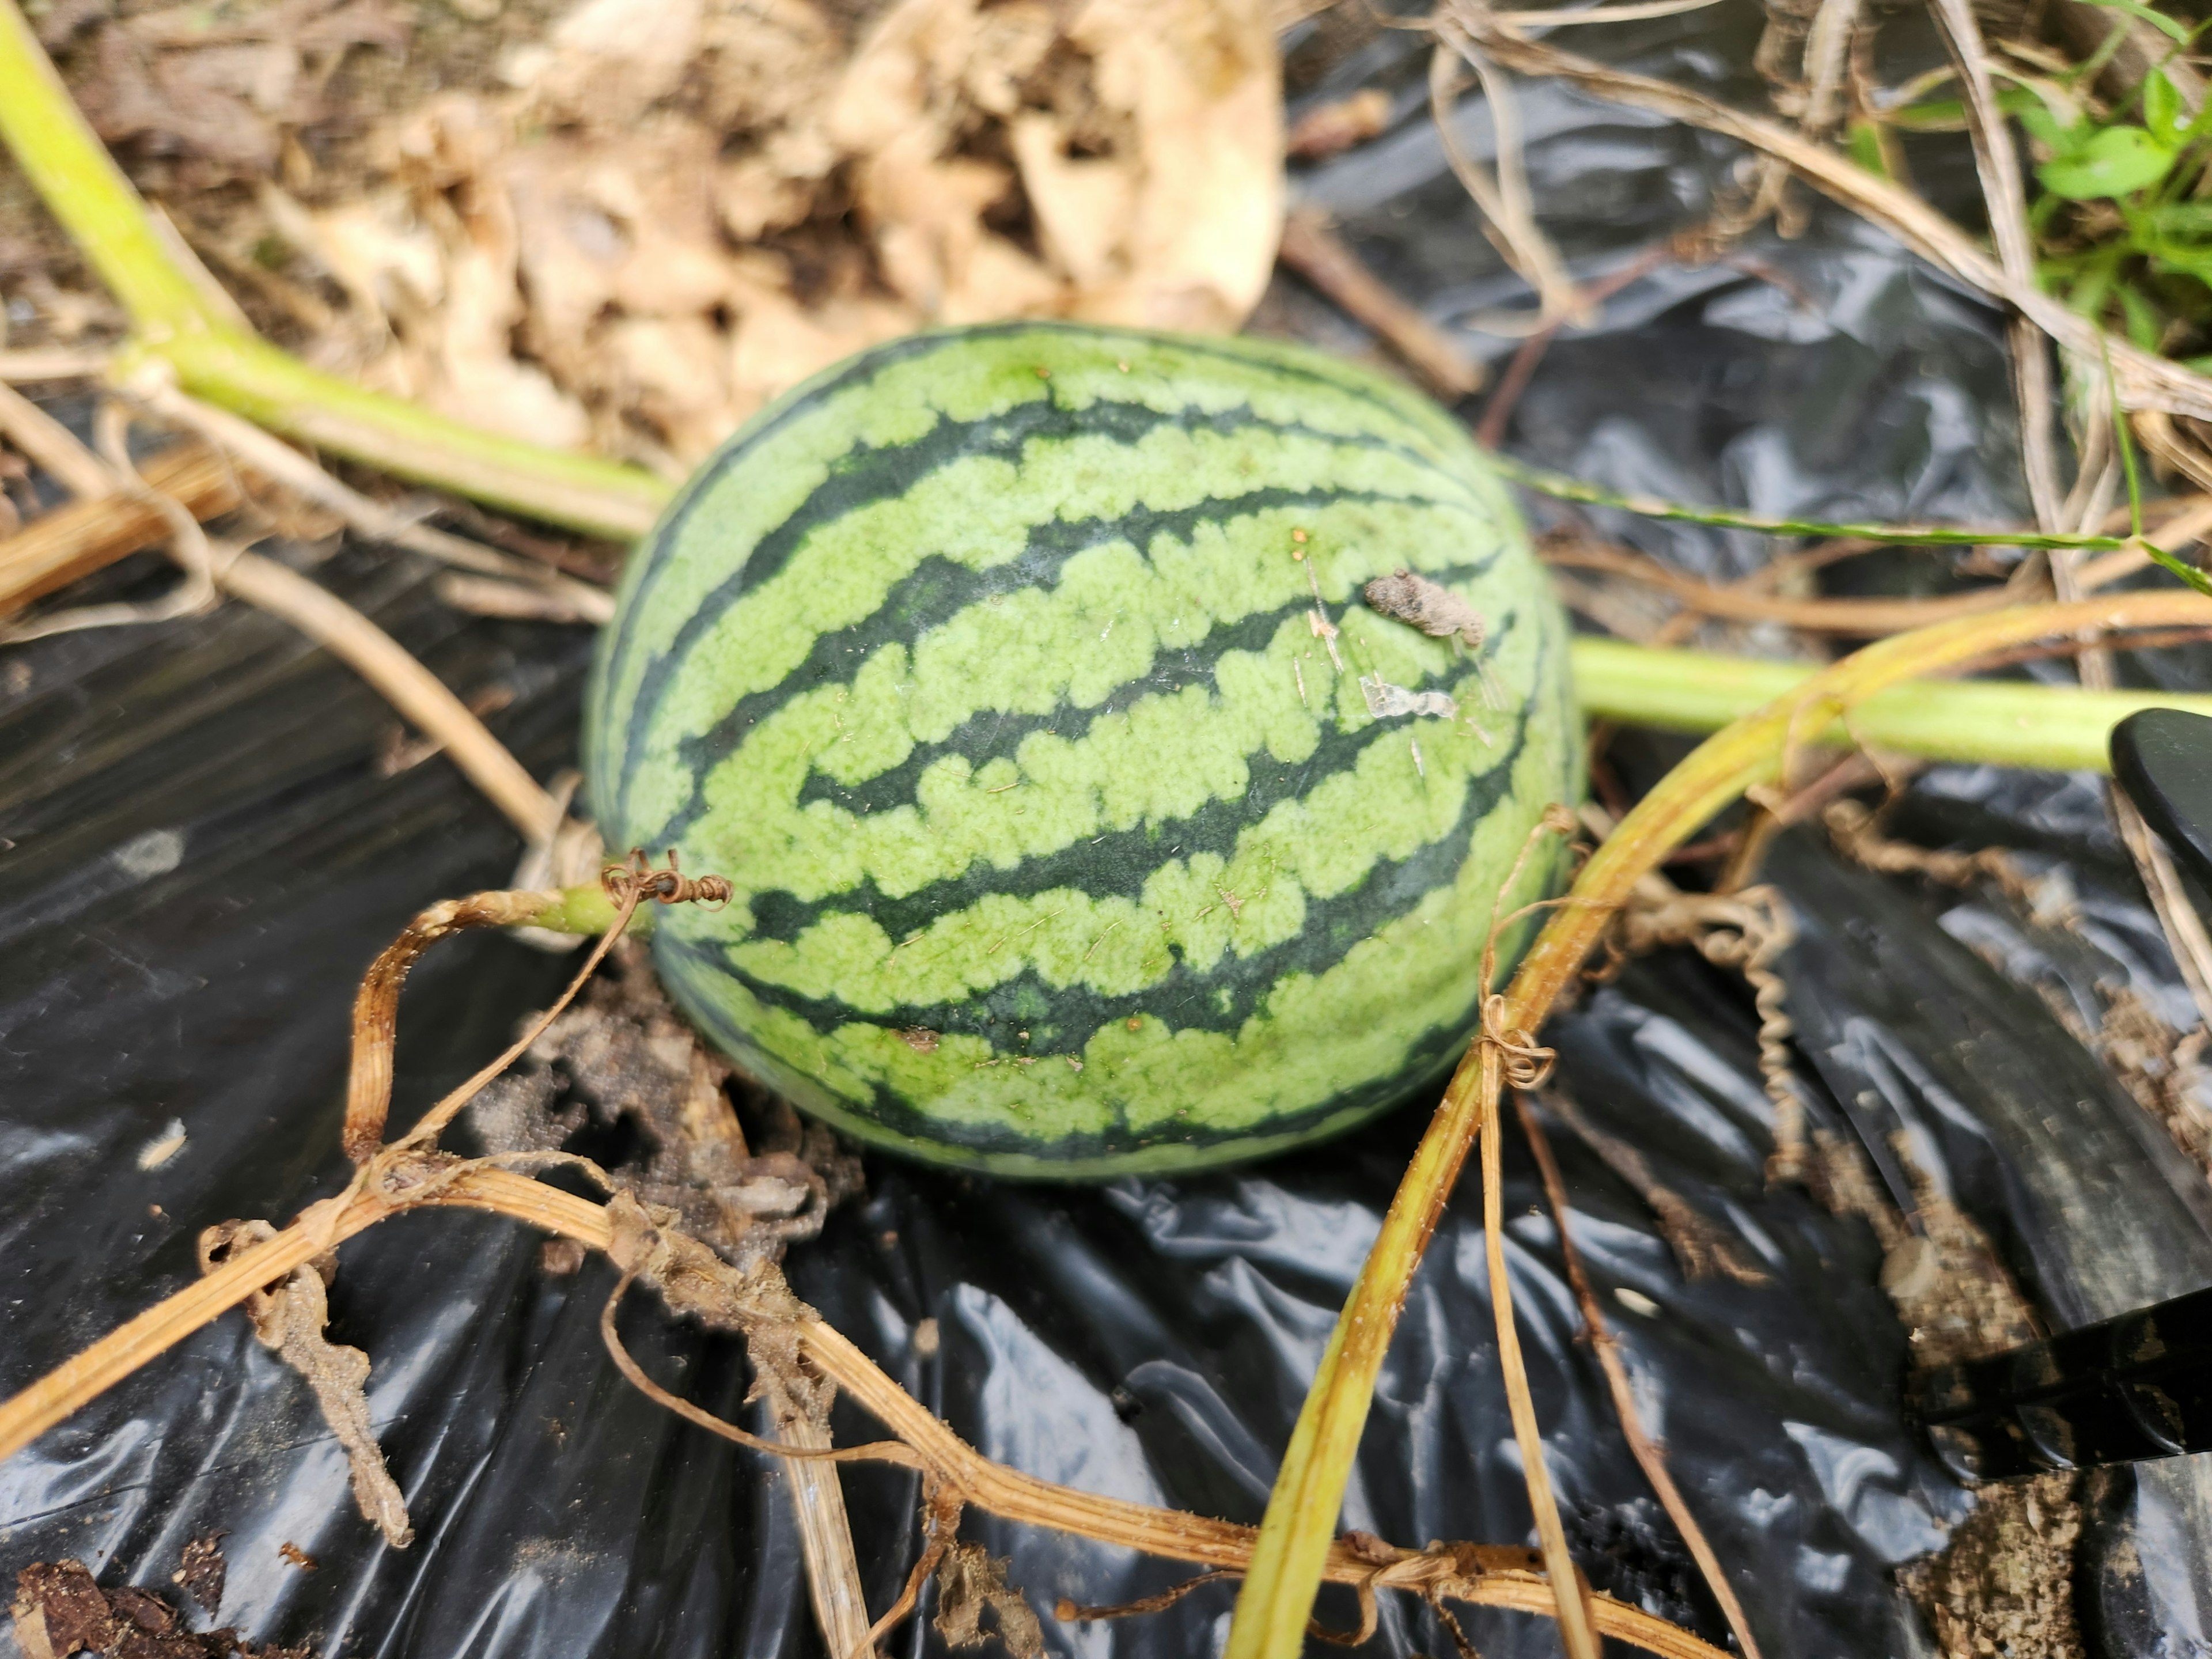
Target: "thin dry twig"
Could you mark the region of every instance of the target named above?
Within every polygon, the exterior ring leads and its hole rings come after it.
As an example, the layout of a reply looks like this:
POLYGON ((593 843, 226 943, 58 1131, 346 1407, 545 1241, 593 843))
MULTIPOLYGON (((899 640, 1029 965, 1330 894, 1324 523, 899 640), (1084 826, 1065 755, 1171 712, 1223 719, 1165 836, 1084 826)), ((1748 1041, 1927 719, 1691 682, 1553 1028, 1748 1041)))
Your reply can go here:
POLYGON ((573 597, 538 583, 525 583, 504 578, 449 573, 436 579, 433 588, 441 600, 451 608, 473 615, 498 618, 598 627, 608 621, 611 602, 604 592, 595 592, 588 603, 580 604, 573 597))
MULTIPOLYGON (((102 495, 55 507, 0 541, 0 617, 166 538, 172 532, 168 518, 136 493, 102 495)), ((144 463, 140 474, 149 488, 174 500, 197 520, 208 520, 235 509, 244 501, 234 474, 216 453, 189 441, 162 451, 144 463)))
POLYGON ((106 467, 59 422, 0 379, 0 433, 76 497, 91 500, 108 494, 116 487, 106 467))
POLYGON ((111 356, 104 350, 62 348, 14 349, 0 349, 0 383, 20 385, 38 382, 100 379, 105 374, 111 356))
POLYGON ((1486 379, 1484 367, 1442 330, 1376 276, 1331 228, 1326 216, 1312 208, 1299 208, 1286 216, 1278 257, 1358 321, 1374 331, 1436 394, 1451 402, 1478 390, 1486 379))
POLYGON ((1448 163, 1483 216, 1486 232, 1509 264, 1536 293, 1539 303, 1534 313, 1506 317, 1486 313, 1471 319, 1473 327, 1512 337, 1540 331, 1563 319, 1583 324, 1589 319, 1589 305, 1569 277, 1556 249, 1534 221, 1525 173, 1516 102, 1505 79, 1480 48, 1477 35, 1456 9, 1449 8, 1433 15, 1429 25, 1438 43, 1431 60, 1428 83, 1432 118, 1448 163), (1462 62, 1474 69, 1486 94, 1495 137, 1495 173, 1486 173, 1468 155, 1452 124, 1452 106, 1459 88, 1458 67, 1462 62))
POLYGON ((1468 11, 1466 24, 1500 65, 1525 75, 1559 76, 1593 94, 1722 134, 1779 158, 1808 183, 1875 223, 1940 269, 2026 314, 2063 347, 2095 359, 2110 354, 2121 404, 2130 410, 2152 409, 2212 421, 2212 379, 2109 333, 2033 284, 2018 283, 1967 234, 1915 194, 1859 167, 1841 153, 1807 139, 1780 123, 1739 110, 1674 83, 1614 69, 1492 26, 1468 11))
MULTIPOLYGON (((1984 45, 1970 0, 1935 0, 1935 10, 1965 92, 1970 135, 1998 258, 2009 282, 2024 287, 2034 283, 2036 263, 2017 153, 1998 102, 1984 45)), ((2048 344, 2040 328, 2025 314, 2015 316, 2008 330, 2014 359, 2024 471, 2038 523, 2047 531, 2061 529, 2064 500, 2058 476, 2053 418, 2053 392, 2048 344)), ((2062 551, 2051 560, 2055 567, 2068 556, 2062 551)))
POLYGON ((1650 1209, 1686 1279, 1697 1279, 1719 1273, 1740 1284, 1769 1283, 1769 1276, 1746 1259, 1735 1241, 1680 1195, 1659 1179, 1648 1160, 1634 1144, 1601 1130, 1566 1093, 1553 1086, 1542 1094, 1544 1107, 1638 1194, 1650 1209))
POLYGON ((241 550, 216 574, 222 589, 289 623, 356 671, 413 726, 442 745, 443 751, 529 841, 551 836, 561 817, 553 799, 453 692, 368 617, 324 587, 273 560, 241 550))
MULTIPOLYGON (((1479 1055, 1482 1105, 1479 1138, 1486 1260, 1500 1366, 1540 1549, 1553 1595, 1561 1640, 1569 1659, 1598 1659, 1598 1641, 1591 1591, 1568 1550, 1520 1345, 1504 1248, 1502 1126, 1498 1107, 1499 1091, 1508 1084, 1521 1090, 1539 1087, 1549 1074, 1553 1055, 1536 1044, 1532 1034, 1511 1024, 1503 994, 1488 995, 1474 1048, 1479 1055)), ((1519 917, 1501 918, 1498 909, 1504 894, 1517 890, 1522 869, 1542 839, 1573 834, 1577 821, 1569 809, 1554 804, 1530 831, 1497 896, 1482 961, 1480 983, 1486 988, 1495 982, 1497 947, 1502 927, 1519 917)))
POLYGON ((143 603, 109 603, 60 611, 0 629, 0 639, 18 642, 71 631, 161 622, 204 611, 216 603, 212 550, 196 516, 174 500, 148 485, 127 451, 123 411, 112 403, 102 405, 94 420, 99 454, 83 446, 71 433, 4 386, 0 386, 0 407, 12 398, 18 407, 0 409, 9 416, 13 437, 35 448, 40 466, 85 501, 127 497, 161 523, 170 556, 184 570, 179 580, 163 598, 143 603))
POLYGON ((1569 1198, 1548 1139, 1525 1091, 1514 1091, 1519 1122, 1534 1155, 1557 1230, 1563 1262, 1584 1324, 1584 1332, 1603 1371, 1625 1439, 1722 1610, 1744 1659, 1760 1659, 1760 1652, 1742 1607, 1717 1556, 1667 1468, 1663 1448, 1643 1427, 1632 1383, 1571 1234, 1569 1198))
POLYGON ((167 377, 156 373, 140 376, 129 388, 132 396, 152 412, 196 434, 255 471, 336 514, 359 534, 451 565, 542 590, 588 621, 603 625, 612 615, 612 598, 606 591, 531 561, 410 520, 342 483, 307 456, 250 422, 186 396, 167 377))
MULTIPOLYGON (((210 558, 203 534, 189 511, 131 475, 127 483, 118 471, 83 447, 64 428, 57 428, 77 457, 71 466, 88 482, 98 477, 112 493, 128 492, 166 518, 180 549, 196 543, 214 586, 288 622, 358 672, 411 723, 441 745, 464 773, 532 842, 552 836, 562 816, 554 801, 463 702, 416 659, 359 611, 319 585, 280 563, 243 550, 230 551, 220 562, 210 558)), ((16 639, 58 628, 150 619, 146 608, 100 606, 14 630, 16 639)), ((119 428, 112 428, 110 445, 123 461, 119 428)), ((269 439, 267 444, 298 460, 297 453, 269 439)), ((188 592, 170 600, 197 601, 197 592, 188 592)))

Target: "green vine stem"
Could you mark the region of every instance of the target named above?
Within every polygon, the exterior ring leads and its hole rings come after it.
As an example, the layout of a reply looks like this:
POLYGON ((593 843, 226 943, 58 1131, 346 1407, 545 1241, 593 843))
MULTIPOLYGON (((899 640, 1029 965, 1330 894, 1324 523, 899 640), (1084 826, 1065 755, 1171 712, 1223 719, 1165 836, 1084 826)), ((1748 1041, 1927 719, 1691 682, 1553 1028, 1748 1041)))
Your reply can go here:
POLYGON ((319 372, 243 331, 198 285, 156 220, 82 118, 15 0, 0 0, 0 137, 54 216, 129 314, 137 338, 118 366, 123 374, 169 372, 187 392, 301 440, 376 468, 587 533, 627 540, 647 529, 673 490, 665 480, 635 467, 503 438, 319 372))
POLYGON ((1988 545, 2111 551, 2129 544, 2126 538, 2051 533, 2017 529, 1910 526, 1770 518, 1717 507, 1692 507, 1656 497, 1623 494, 1494 453, 1490 458, 1501 474, 1535 493, 1581 504, 1612 507, 1642 517, 1780 536, 1861 539, 1905 546, 1954 547, 1988 545))
MULTIPOLYGON (((1479 1130, 1484 1139, 1485 1219, 1493 1270, 1492 1297, 1504 1351, 1514 1347, 1510 1285, 1498 1271, 1499 1035, 1538 1029, 1638 879, 1749 787, 1783 777, 1792 756, 1885 690, 1917 678, 1940 675, 2032 641, 2100 630, 2212 624, 2212 599, 2171 589, 2014 609, 1947 623, 1879 641, 1808 679, 1710 738, 1647 794, 1593 855, 1522 962, 1499 1006, 1459 1066, 1412 1160, 1324 1353, 1278 1476, 1226 1646, 1227 1659, 1297 1659, 1384 1353, 1414 1273, 1479 1130)), ((1513 1395, 1515 1425, 1535 1498, 1549 1491, 1531 1405, 1513 1395)), ((1554 1592, 1571 1597, 1572 1579, 1553 1576, 1554 1592)))
MULTIPOLYGON (((2118 721, 2145 708, 2170 708, 2212 715, 2212 696, 2130 691, 2100 692, 2021 681, 1923 681, 1874 694, 1850 708, 1847 731, 1838 723, 1822 732, 1800 731, 1800 741, 1861 744, 1929 760, 2065 770, 2109 771, 2108 738, 2118 721)), ((1572 642, 1571 656, 1577 694, 1585 716, 1694 735, 1713 732, 1805 684, 1816 672, 1812 665, 1640 646, 1608 639, 1582 637, 1572 642)))

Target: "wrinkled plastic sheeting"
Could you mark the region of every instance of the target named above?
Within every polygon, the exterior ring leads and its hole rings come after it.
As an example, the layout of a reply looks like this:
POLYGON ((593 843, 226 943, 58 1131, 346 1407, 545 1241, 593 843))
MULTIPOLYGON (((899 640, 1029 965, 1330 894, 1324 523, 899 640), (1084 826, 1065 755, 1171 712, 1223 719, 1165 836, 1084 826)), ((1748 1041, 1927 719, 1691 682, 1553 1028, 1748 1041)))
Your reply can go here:
MULTIPOLYGON (((190 623, 55 640, 9 653, 0 708, 0 1389, 10 1391, 191 1276, 198 1229, 233 1215, 284 1218, 335 1189, 348 1010, 357 974, 422 904, 508 879, 513 836, 439 758, 384 776, 392 719, 362 685, 277 624, 235 606, 190 623)), ((253 1637, 366 1656, 815 1654, 787 1485, 778 1469, 678 1423, 627 1389, 597 1341, 610 1268, 549 1275, 533 1236, 501 1218, 439 1212, 397 1218, 344 1247, 331 1334, 372 1354, 371 1412, 417 1528, 410 1549, 385 1549, 352 1509, 343 1456, 295 1379, 231 1316, 191 1338, 0 1469, 0 1571, 73 1554, 112 1582, 166 1585, 186 1539, 221 1531, 231 1570, 220 1619, 253 1637)), ((1942 1543, 1972 1504, 1918 1449, 1899 1414, 1905 1349, 1869 1230, 1763 1176, 1773 1132, 1741 982, 1679 954, 1634 966, 1554 1024, 1565 1087, 1765 1275, 1686 1280, 1643 1201, 1580 1144, 1557 1131, 1577 1237, 1614 1323, 1644 1411, 1771 1654, 1920 1653, 1929 1640, 1892 1573, 1942 1543)), ((1338 1144, 1248 1170, 1079 1190, 998 1186, 869 1158, 869 1194, 789 1261, 796 1289, 989 1456, 1087 1489, 1255 1522, 1306 1384, 1423 1120, 1415 1107, 1338 1144)), ((1771 865, 1803 931, 1785 966, 1816 1120, 1859 1139, 1880 1170, 1895 1136, 1989 1233, 2055 1327, 2099 1317, 2212 1279, 2203 1184, 2051 1012, 2057 994, 2094 1018, 2099 985, 2129 984, 2179 1024, 2189 1006, 2088 781, 1950 769, 1916 784, 1905 826, 1931 840, 2014 846, 2072 883, 2088 922, 2063 936, 2028 927, 2000 898, 1931 891, 1844 866, 1809 837, 1785 839, 1771 865)), ((1513 448, 1616 485, 1780 511, 2004 520, 2021 511, 2005 364, 1996 317, 1846 216, 1821 210, 1799 241, 1753 239, 1738 264, 1657 270, 1553 348, 1510 429, 1513 448)), ((1384 1370, 1342 1521, 1400 1542, 1533 1536, 1498 1371, 1474 1193, 1445 1215, 1384 1370)), ((1526 1151, 1508 1136, 1508 1262, 1553 1469, 1578 1554, 1599 1586, 1724 1641, 1717 1615, 1628 1453, 1578 1323, 1526 1151)), ((1364 79, 1400 93, 1393 131, 1303 179, 1380 267, 1447 327, 1514 300, 1425 124, 1419 43, 1385 33, 1300 95, 1318 100, 1364 79)), ((1735 157, 1689 131, 1534 86, 1522 92, 1535 186, 1581 273, 1611 270, 1703 212, 1735 157)), ((2100 1484, 2077 1576, 2100 1652, 2205 1653, 2208 1459, 2126 1471, 2100 1484)), ((320 571, 467 696, 498 685, 512 696, 492 724, 541 777, 569 763, 586 641, 573 630, 460 619, 431 602, 422 568, 350 550, 320 571)), ((1061 1627, 1053 1600, 1106 1604, 1166 1589, 1191 1569, 970 1516, 1041 1612, 1054 1653, 1178 1656, 1217 1648, 1232 1592, 1211 1585, 1153 1618, 1061 1627)), ((404 1115, 466 1073, 561 981, 563 964, 502 939, 464 937, 426 958, 403 1007, 398 1097, 404 1115)), ((669 1325, 638 1296, 623 1328, 654 1375, 710 1409, 743 1418, 749 1376, 736 1343, 669 1325)), ((917 1549, 915 1477, 856 1467, 844 1474, 871 1607, 889 1605, 917 1549)), ((1751 100, 1747 40, 1692 17, 1613 33, 1643 66, 1751 100)), ((1607 528, 1703 574, 1737 574, 1765 555, 1755 538, 1607 519, 1607 528)), ((1449 1651, 1427 1609, 1386 1598, 1372 1652, 1449 1651)), ((1357 331, 1286 283, 1265 323, 1359 350, 1357 331)), ((1486 1655, 1556 1652, 1540 1620, 1463 1612, 1486 1655)), ((2133 667, 2166 684, 2204 684, 2203 659, 2171 652, 2133 667)), ((1487 118, 1472 100, 1454 118, 1486 155, 1487 118)), ((1328 1590, 1322 1616, 1353 1624, 1351 1597, 1328 1590)), ((892 1650, 943 1647, 913 1623, 892 1650)), ((842 1441, 871 1432, 841 1407, 842 1441)))

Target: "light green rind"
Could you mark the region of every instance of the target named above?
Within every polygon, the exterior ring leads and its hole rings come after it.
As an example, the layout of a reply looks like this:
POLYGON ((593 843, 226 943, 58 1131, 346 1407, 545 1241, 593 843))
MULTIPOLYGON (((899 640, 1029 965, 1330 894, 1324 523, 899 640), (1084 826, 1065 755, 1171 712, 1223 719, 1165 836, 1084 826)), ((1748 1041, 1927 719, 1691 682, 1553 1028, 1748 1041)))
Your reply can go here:
MULTIPOLYGON (((910 1154, 1002 1173, 1076 1176, 1226 1161, 1336 1132, 1437 1075, 1464 1044, 1497 887, 1546 805, 1579 787, 1563 622, 1502 488, 1441 410, 1346 366, 1279 347, 1044 326, 923 339, 848 366, 768 412, 690 485, 632 569, 594 682, 587 744, 595 802, 623 845, 672 832, 687 868, 727 875, 738 894, 728 911, 664 917, 659 953, 678 998, 736 1057, 819 1116, 910 1154), (1401 565, 1440 572, 1486 615, 1494 635, 1482 659, 1364 608, 1360 585, 1401 565), (1455 698, 1457 714, 1371 715, 1360 678, 1455 698), (823 512, 809 498, 937 454, 884 497, 823 512), (959 601, 912 628, 884 609, 957 590, 959 601), (799 511, 814 515, 757 576, 747 562, 799 511), (1323 641, 1307 618, 1316 597, 1340 633, 1323 641), (717 732, 742 699, 750 724, 717 732)), ((1505 908, 1548 884, 1544 857, 1505 908)))

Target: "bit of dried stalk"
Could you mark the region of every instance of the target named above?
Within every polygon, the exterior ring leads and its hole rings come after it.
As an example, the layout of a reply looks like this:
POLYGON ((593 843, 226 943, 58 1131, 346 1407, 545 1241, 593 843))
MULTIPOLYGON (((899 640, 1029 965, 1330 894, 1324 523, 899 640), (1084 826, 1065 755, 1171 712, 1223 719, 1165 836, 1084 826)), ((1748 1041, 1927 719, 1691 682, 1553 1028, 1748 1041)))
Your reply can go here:
POLYGON ((500 578, 450 574, 437 578, 434 590, 443 604, 469 614, 497 618, 599 627, 612 617, 612 599, 603 592, 596 592, 584 603, 539 583, 527 583, 500 578))
POLYGON ((1525 1091, 1515 1091, 1515 1104, 1520 1124, 1535 1157, 1557 1230, 1564 1265, 1583 1322, 1585 1335, 1602 1369, 1624 1437, 1723 1612, 1744 1659, 1760 1659, 1760 1652, 1743 1608, 1723 1566, 1667 1467, 1663 1449, 1643 1427, 1632 1383, 1571 1233, 1567 1193, 1549 1141, 1525 1091))
POLYGON ((1318 161, 1335 155, 1379 135, 1387 127, 1392 103, 1389 92, 1371 87, 1307 111, 1287 132, 1285 143, 1285 156, 1295 161, 1318 161))
POLYGON ((158 364, 135 374, 129 390, 133 397, 155 415, 192 431, 237 462, 335 514, 359 534, 462 568, 522 585, 600 625, 612 616, 612 599, 605 590, 547 568, 542 564, 410 520, 345 485, 296 449, 245 419, 185 395, 158 364))
POLYGON ((324 587, 280 563, 249 552, 238 552, 217 573, 222 589, 289 623, 357 672, 414 726, 443 745, 443 751, 528 841, 547 836, 556 828, 561 815, 550 796, 462 701, 419 661, 367 617, 324 587))
POLYGON ((115 486, 106 470, 64 426, 0 380, 0 433, 76 497, 90 500, 108 494, 115 486))
POLYGON ((100 452, 98 455, 6 387, 0 387, 0 398, 15 398, 34 433, 41 465, 87 501, 119 495, 131 499, 161 521, 170 556, 183 569, 183 577, 164 598, 147 603, 98 605, 52 613, 8 627, 0 637, 17 641, 83 629, 167 621, 208 610, 216 602, 212 551, 197 518, 177 501, 148 485, 127 450, 125 418, 118 404, 104 404, 95 416, 95 434, 100 452))
POLYGON ((0 349, 0 384, 18 385, 40 382, 100 379, 104 374, 111 358, 106 351, 57 348, 29 349, 0 349))
POLYGON ((416 915, 374 962, 358 987, 352 1015, 352 1056, 341 1143, 345 1154, 357 1165, 366 1164, 381 1148, 392 1090, 399 994, 412 967, 433 943, 470 928, 526 925, 559 905, 560 894, 548 890, 501 890, 439 902, 416 915))
MULTIPOLYGON (((259 1340, 307 1382, 321 1414, 349 1459, 353 1493, 361 1512, 395 1549, 407 1547, 414 1537, 404 1497, 390 1474, 375 1438, 364 1391, 371 1369, 368 1357, 357 1348, 331 1344, 324 1333, 330 1317, 325 1291, 336 1261, 326 1257, 294 1270, 283 1281, 250 1293, 243 1304, 259 1340)), ((203 1273, 233 1254, 240 1243, 265 1244, 276 1233, 265 1221, 231 1222, 206 1229, 198 1243, 203 1273)))
POLYGON ((1498 64, 1524 75, 1559 76, 1601 98, 1664 115, 1726 136, 1779 158, 1814 187, 1875 223, 1934 265, 2026 315, 2061 345, 2097 362, 2109 355, 2124 409, 2157 410, 2212 421, 2212 379, 2107 333, 2037 287, 2015 281, 1964 231, 1911 191, 1869 173, 1838 151, 1809 141, 1786 127, 1669 82, 1614 69, 1485 24, 1477 29, 1475 14, 1465 22, 1498 64))
POLYGON ((1468 320, 1473 327, 1510 337, 1544 331, 1561 320, 1586 323, 1590 316, 1588 302, 1568 276, 1556 249, 1535 222, 1525 175, 1516 100, 1505 79, 1479 47, 1479 37, 1455 9, 1448 8, 1431 16, 1430 26, 1439 43, 1431 57, 1428 84, 1432 118, 1448 162, 1483 216, 1485 232, 1507 262, 1539 295, 1536 313, 1508 316, 1485 313, 1468 320), (1451 124, 1452 102, 1458 94, 1460 63, 1473 67, 1482 87, 1492 118, 1497 157, 1494 173, 1486 173, 1468 155, 1451 124))
POLYGON ((1686 1280, 1707 1277, 1717 1272, 1741 1285, 1768 1283, 1768 1276, 1744 1256, 1736 1243, 1693 1206, 1659 1179, 1637 1146, 1601 1129, 1568 1094, 1553 1085, 1541 1097, 1543 1106, 1639 1195, 1653 1212, 1661 1231, 1686 1280))
MULTIPOLYGON (((54 508, 0 541, 0 617, 162 540, 171 533, 171 525, 161 513, 136 495, 105 495, 54 508)), ((144 464, 141 475, 149 487, 172 499, 198 520, 208 520, 236 509, 243 501, 235 476, 222 458, 198 443, 184 443, 164 450, 144 464)))
MULTIPOLYGON (((1965 92, 1970 135, 1996 248, 2005 276, 2014 284, 2031 288, 2036 282, 2036 258, 2016 148, 1999 105, 1986 52, 1970 0, 1935 0, 1934 9, 1965 92)), ((2019 315, 2009 326, 2024 470, 2037 521, 2045 530, 2063 530, 2064 496, 2060 485, 2052 419, 2053 391, 2048 349, 2040 329, 2026 315, 2019 315)), ((2058 566, 2067 556, 2060 553, 2051 562, 2058 566)))
MULTIPOLYGON (((903 1462, 904 1447, 896 1441, 848 1449, 832 1448, 828 1418, 835 1388, 800 1364, 793 1334, 801 1318, 812 1314, 791 1294, 773 1260, 756 1256, 747 1267, 747 1294, 709 1297, 671 1294, 667 1282, 677 1269, 675 1242, 706 1249, 678 1234, 659 1235, 657 1227, 676 1220, 673 1211, 647 1212, 620 1193, 609 1206, 621 1278, 601 1313, 600 1329, 605 1346, 626 1379, 657 1404, 726 1439, 784 1459, 793 1483, 811 1596, 817 1620, 832 1654, 848 1659, 873 1659, 877 1633, 867 1618, 842 1491, 831 1462, 859 1460, 903 1462), (757 1376, 751 1398, 765 1399, 778 1436, 774 1441, 757 1437, 668 1393, 646 1374, 620 1341, 614 1321, 619 1301, 634 1279, 641 1276, 659 1288, 673 1310, 696 1316, 710 1328, 744 1330, 757 1376), (654 1240, 649 1250, 639 1247, 647 1237, 654 1240)), ((695 1270, 690 1278, 714 1283, 695 1270)))
POLYGON ((1332 229, 1326 216, 1310 207, 1293 210, 1285 219, 1278 254, 1279 260, 1382 339, 1431 391, 1449 403, 1478 391, 1486 377, 1485 368, 1446 333, 1378 279, 1332 229))
POLYGON ((1839 799, 1826 805, 1820 817, 1838 854, 1851 861, 1883 873, 1917 875, 1948 886, 1962 888, 1988 879, 2039 922, 2058 922, 2064 919, 2049 912, 2049 895, 2025 872, 2009 849, 1994 847, 1963 851, 1924 848, 1889 837, 1881 830, 1881 815, 1856 799, 1839 799))
MULTIPOLYGON (((197 521, 182 506, 85 448, 64 428, 60 434, 77 458, 73 466, 88 482, 98 477, 112 494, 127 494, 164 517, 180 558, 193 546, 212 585, 289 623, 355 669, 413 725, 440 743, 467 777, 531 840, 551 836, 562 816, 551 798, 455 695, 386 634, 343 600, 289 568, 244 550, 229 550, 216 566, 197 521)), ((190 575, 169 603, 147 607, 95 607, 14 630, 17 638, 63 628, 146 620, 198 602, 196 581, 190 575)), ((304 459, 257 431, 254 445, 290 455, 295 469, 304 459)), ((111 447, 123 463, 119 429, 111 427, 111 447)), ((176 397, 169 413, 187 412, 187 400, 176 397)))

